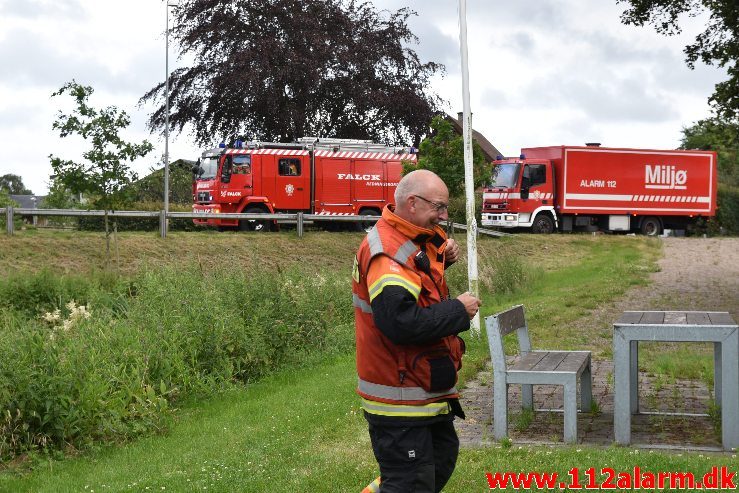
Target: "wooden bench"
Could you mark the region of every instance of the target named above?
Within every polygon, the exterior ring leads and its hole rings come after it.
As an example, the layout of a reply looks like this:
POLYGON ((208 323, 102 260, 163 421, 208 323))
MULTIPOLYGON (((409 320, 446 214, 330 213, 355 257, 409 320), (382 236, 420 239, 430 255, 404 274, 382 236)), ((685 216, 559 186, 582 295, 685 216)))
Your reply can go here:
POLYGON ((532 350, 523 305, 519 305, 486 318, 486 326, 493 367, 494 386, 493 413, 494 436, 497 441, 507 437, 508 385, 521 383, 522 407, 533 410, 533 385, 559 385, 563 386, 564 428, 564 442, 575 443, 577 439, 577 380, 580 379, 581 391, 581 409, 589 411, 592 400, 591 353, 587 351, 544 351, 532 350), (503 342, 504 337, 514 331, 517 333, 520 355, 518 360, 511 368, 507 365, 503 342))

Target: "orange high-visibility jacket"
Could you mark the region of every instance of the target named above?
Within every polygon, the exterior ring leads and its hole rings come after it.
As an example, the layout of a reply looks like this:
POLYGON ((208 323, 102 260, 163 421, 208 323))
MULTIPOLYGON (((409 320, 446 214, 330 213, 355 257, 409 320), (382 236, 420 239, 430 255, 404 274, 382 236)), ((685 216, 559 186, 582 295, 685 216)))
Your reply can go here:
POLYGON ((357 369, 359 380, 357 393, 373 403, 397 404, 420 406, 441 400, 458 397, 456 386, 457 376, 464 350, 464 342, 455 334, 469 328, 469 318, 462 303, 455 299, 449 301, 447 284, 444 278, 446 237, 444 231, 436 225, 433 230, 418 227, 397 216, 387 205, 380 219, 361 244, 356 257, 353 272, 353 297, 355 316, 357 369), (401 313, 377 313, 388 306, 383 297, 403 298, 405 307, 412 306, 401 313), (377 320, 381 320, 386 330, 378 329, 377 320), (391 340, 389 330, 400 335, 391 340), (406 341, 403 334, 413 332, 406 341))

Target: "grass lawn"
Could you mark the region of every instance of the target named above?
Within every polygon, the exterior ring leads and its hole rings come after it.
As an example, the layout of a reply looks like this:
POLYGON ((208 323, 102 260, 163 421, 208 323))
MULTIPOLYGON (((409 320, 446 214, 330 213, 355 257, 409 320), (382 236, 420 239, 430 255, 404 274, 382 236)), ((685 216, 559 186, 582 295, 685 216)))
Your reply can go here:
MULTIPOLYGON (((359 492, 378 472, 354 389, 356 382, 353 354, 326 357, 316 353, 299 368, 289 368, 245 387, 236 387, 205 400, 184 402, 166 433, 118 445, 96 447, 78 456, 54 461, 37 457, 0 473, 0 492, 128 491, 359 492)), ((483 316, 517 303, 525 303, 531 323, 538 327, 534 345, 556 345, 561 348, 588 348, 607 356, 610 342, 606 337, 595 337, 584 328, 577 332, 564 330, 570 323, 619 297, 628 287, 645 283, 661 250, 657 240, 618 236, 589 237, 574 235, 533 236, 523 235, 510 239, 480 241, 481 284, 485 290, 483 316), (495 283, 494 276, 520 278, 508 292, 495 283)), ((619 472, 639 467, 644 471, 690 471, 701 476, 715 466, 725 465, 735 472, 739 467, 736 454, 716 454, 649 452, 623 447, 505 447, 462 449, 457 469, 445 492, 489 491, 485 473, 501 471, 566 473, 578 466, 583 484, 584 469, 610 467, 619 472)), ((169 263, 185 258, 206 263, 222 262, 226 251, 234 263, 249 268, 280 266, 294 262, 326 262, 319 267, 345 271, 348 279, 351 259, 362 235, 316 233, 301 240, 283 235, 175 235, 163 242, 153 241, 154 235, 121 235, 126 246, 120 251, 132 273, 141 262, 169 263)), ((98 239, 81 234, 62 241, 47 232, 35 232, 12 239, 0 239, 0 269, 33 270, 42 265, 62 265, 61 269, 96 269, 94 262, 85 263, 84 244, 98 239), (33 253, 29 261, 17 252, 25 248, 33 253)), ((488 358, 484 335, 479 339, 467 334, 468 350, 461 380, 471 379, 488 358)), ((450 280, 459 292, 462 274, 458 267, 450 280)))
MULTIPOLYGON (((147 438, 126 446, 103 449, 77 459, 41 463, 33 473, 20 477, 8 474, 0 476, 0 490, 9 492, 124 491, 323 492, 357 492, 377 475, 364 420, 358 411, 353 391, 355 383, 353 357, 345 356, 298 371, 288 371, 245 389, 228 392, 213 399, 188 406, 168 435, 147 438)), ((499 471, 567 473, 571 468, 609 467, 619 471, 630 471, 637 465, 644 471, 689 471, 701 475, 722 464, 735 471, 739 466, 736 456, 689 453, 663 453, 616 447, 520 447, 514 444, 511 448, 498 447, 462 450, 457 470, 445 491, 464 493, 488 490, 485 473, 499 471)))

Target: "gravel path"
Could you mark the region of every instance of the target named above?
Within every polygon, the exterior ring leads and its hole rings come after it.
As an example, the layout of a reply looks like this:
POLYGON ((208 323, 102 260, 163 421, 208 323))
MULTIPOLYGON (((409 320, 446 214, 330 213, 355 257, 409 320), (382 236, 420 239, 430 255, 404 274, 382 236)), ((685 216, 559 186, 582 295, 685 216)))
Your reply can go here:
MULTIPOLYGON (((610 327, 623 310, 690 310, 729 311, 735 320, 739 320, 739 238, 669 238, 662 239, 663 256, 659 263, 659 271, 652 274, 650 285, 632 289, 616 302, 595 310, 575 323, 587 327, 610 327)), ((694 418, 640 415, 635 417, 632 430, 633 442, 648 446, 702 447, 717 448, 720 442, 710 418, 694 418)), ((655 385, 655 375, 640 376, 640 400, 649 410, 700 413, 708 413, 711 393, 705 382, 692 380, 660 381, 655 385)), ((598 415, 582 414, 578 417, 578 435, 580 443, 609 444, 613 441, 612 431, 613 423, 612 362, 609 355, 594 354, 594 372, 593 393, 601 411, 598 415)), ((492 439, 492 373, 489 368, 467 385, 461 397, 469 419, 455 421, 462 443, 467 446, 477 446, 490 443, 492 439)), ((561 413, 535 413, 532 422, 526 426, 515 414, 520 407, 520 389, 513 385, 509 391, 509 436, 518 443, 546 443, 562 441, 563 418, 561 413)), ((561 390, 553 386, 535 387, 535 407, 561 409, 561 390)))

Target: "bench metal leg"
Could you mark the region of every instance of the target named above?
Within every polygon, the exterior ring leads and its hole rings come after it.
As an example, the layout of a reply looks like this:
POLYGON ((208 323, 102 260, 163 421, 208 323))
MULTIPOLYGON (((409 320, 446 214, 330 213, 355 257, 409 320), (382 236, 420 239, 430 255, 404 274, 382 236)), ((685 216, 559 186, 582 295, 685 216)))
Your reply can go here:
POLYGON ((581 376, 580 386, 581 390, 581 410, 584 412, 590 412, 592 405, 592 380, 591 365, 589 361, 588 364, 584 370, 581 376))
POLYGON ((714 391, 715 403, 720 410, 722 398, 722 374, 721 370, 722 362, 721 351, 722 353, 721 343, 715 341, 714 346, 714 391))
POLYGON ((522 408, 527 409, 534 410, 533 393, 533 385, 529 384, 521 384, 522 408))
POLYGON ((639 411, 638 384, 638 341, 630 341, 631 348, 630 353, 630 410, 631 414, 637 414, 639 411))
POLYGON ((504 374, 496 374, 494 377, 493 418, 493 435, 496 440, 501 440, 507 437, 507 413, 508 409, 507 382, 504 374))
POLYGON ((564 442, 569 443, 577 443, 577 377, 575 374, 572 379, 568 380, 564 385, 564 391, 563 395, 564 401, 564 442))
POLYGON ((630 350, 635 348, 625 338, 617 326, 614 330, 613 342, 614 348, 614 378, 615 382, 614 397, 614 438, 617 443, 624 445, 629 445, 631 436, 631 407, 629 401, 632 395, 631 388, 631 375, 630 350))
POLYGON ((725 450, 730 450, 739 448, 739 394, 739 329, 737 329, 721 343, 721 369, 715 372, 721 374, 721 393, 722 403, 721 412, 722 434, 722 444, 725 450))

